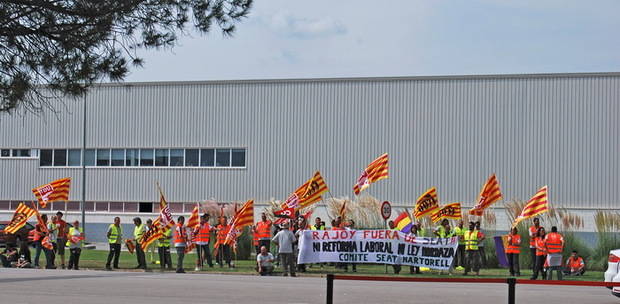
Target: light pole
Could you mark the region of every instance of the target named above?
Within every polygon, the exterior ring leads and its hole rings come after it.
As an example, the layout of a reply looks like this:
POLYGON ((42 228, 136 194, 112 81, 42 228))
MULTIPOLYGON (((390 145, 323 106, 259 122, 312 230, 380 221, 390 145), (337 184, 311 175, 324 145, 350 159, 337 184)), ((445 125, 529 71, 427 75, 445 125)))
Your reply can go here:
POLYGON ((83 98, 83 130, 82 155, 82 199, 80 203, 82 228, 84 230, 84 234, 86 234, 85 211, 85 206, 86 184, 86 169, 85 162, 86 140, 86 112, 87 114, 86 107, 87 109, 86 102, 86 94, 83 98))

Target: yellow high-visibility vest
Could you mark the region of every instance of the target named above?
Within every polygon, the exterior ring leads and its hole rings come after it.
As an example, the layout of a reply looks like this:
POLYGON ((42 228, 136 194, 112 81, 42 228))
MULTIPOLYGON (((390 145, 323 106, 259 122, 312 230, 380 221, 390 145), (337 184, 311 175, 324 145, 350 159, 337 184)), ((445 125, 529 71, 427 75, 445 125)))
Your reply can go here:
POLYGON ((465 249, 468 250, 478 250, 478 231, 476 230, 470 231, 472 230, 468 230, 464 232, 465 245, 465 249))
POLYGON ((113 244, 120 243, 120 239, 122 236, 122 228, 121 226, 117 227, 116 225, 112 224, 109 226, 109 230, 110 234, 108 238, 110 244, 113 244))

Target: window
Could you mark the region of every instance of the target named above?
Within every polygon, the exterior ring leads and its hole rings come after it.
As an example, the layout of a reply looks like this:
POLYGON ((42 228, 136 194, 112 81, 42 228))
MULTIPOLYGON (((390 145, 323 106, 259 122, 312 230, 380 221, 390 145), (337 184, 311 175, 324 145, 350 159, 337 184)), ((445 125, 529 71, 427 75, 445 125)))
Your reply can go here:
POLYGON ((185 152, 185 166, 188 167, 197 167, 199 164, 199 150, 197 149, 186 149, 185 152))
POLYGON ((68 166, 81 166, 81 150, 75 149, 70 149, 68 155, 68 166))
POLYGON ((245 167, 245 149, 232 149, 231 166, 234 167, 245 167))
POLYGON ((125 160, 125 150, 123 149, 112 149, 111 156, 111 165, 114 166, 124 166, 125 160))
POLYGON ((53 160, 54 158, 53 165, 54 166, 66 166, 67 164, 67 150, 61 150, 57 149, 52 151, 54 151, 53 155, 54 153, 53 160))
POLYGON ((84 158, 85 166, 95 166, 95 152, 97 152, 93 149, 86 149, 85 152, 84 158))
POLYGON ((110 164, 110 149, 97 149, 97 155, 96 166, 109 166, 110 164))
POLYGON ((140 166, 153 166, 154 162, 154 158, 153 151, 152 149, 141 149, 140 152, 140 166))
POLYGON ((126 152, 125 162, 125 166, 138 166, 139 162, 138 163, 139 157, 138 158, 139 150, 137 149, 127 149, 126 152))
POLYGON ((216 166, 219 167, 229 167, 230 165, 230 149, 216 149, 216 166))
POLYGON ((1 149, 0 152, 0 157, 10 157, 10 154, 11 150, 9 149, 1 149))
POLYGON ((200 166, 203 167, 213 167, 215 163, 214 150, 215 149, 201 149, 200 156, 200 166))
POLYGON ((184 150, 182 149, 170 149, 170 166, 173 167, 182 167, 184 164, 184 150))
POLYGON ((12 152, 12 156, 15 157, 30 157, 31 155, 31 150, 29 149, 13 149, 12 152))
POLYGON ((139 204, 139 208, 138 212, 143 213, 152 213, 153 211, 153 203, 149 202, 140 202, 139 204))
POLYGON ((168 163, 169 157, 169 150, 167 149, 156 149, 155 152, 155 166, 167 166, 170 164, 168 163))
POLYGON ((40 157, 40 166, 43 167, 52 166, 53 162, 53 150, 41 150, 40 157))

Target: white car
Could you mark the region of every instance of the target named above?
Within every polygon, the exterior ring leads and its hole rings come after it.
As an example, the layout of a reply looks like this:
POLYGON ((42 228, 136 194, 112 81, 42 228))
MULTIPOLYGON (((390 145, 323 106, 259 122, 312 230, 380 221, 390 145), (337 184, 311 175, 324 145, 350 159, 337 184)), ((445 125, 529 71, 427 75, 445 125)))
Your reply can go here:
MULTIPOLYGON (((604 274, 605 282, 620 282, 620 248, 615 250, 611 250, 609 254, 608 261, 608 267, 604 274)), ((620 287, 607 287, 612 289, 612 294, 620 298, 620 287)))

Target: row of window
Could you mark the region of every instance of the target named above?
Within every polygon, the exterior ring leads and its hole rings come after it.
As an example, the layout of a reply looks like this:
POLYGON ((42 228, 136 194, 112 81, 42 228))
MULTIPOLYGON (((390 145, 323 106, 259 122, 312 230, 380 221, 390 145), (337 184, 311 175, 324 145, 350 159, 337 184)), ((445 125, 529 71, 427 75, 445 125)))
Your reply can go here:
POLYGON ((38 155, 38 150, 36 149, 0 149, 0 158, 30 158, 37 157, 38 155))
MULTIPOLYGON (((134 213, 159 213, 159 202, 98 202, 87 201, 85 204, 85 211, 90 212, 101 212, 134 213)), ((55 211, 80 211, 80 201, 70 201, 68 202, 51 202, 44 208, 40 208, 41 212, 43 213, 55 211)), ((170 203, 171 212, 176 213, 191 213, 196 204, 197 203, 170 203)), ((0 210, 15 210, 21 201, 0 201, 0 210)))
POLYGON ((223 167, 234 167, 238 168, 246 166, 246 149, 242 148, 214 148, 209 149, 86 149, 83 157, 80 149, 40 149, 40 167, 81 167, 83 161, 85 166, 94 167, 223 167))

